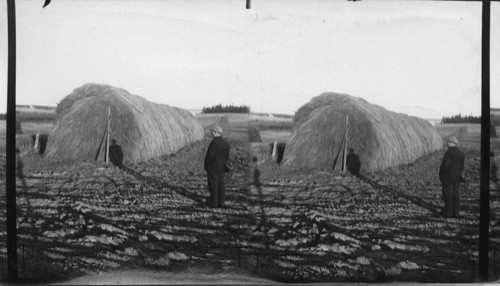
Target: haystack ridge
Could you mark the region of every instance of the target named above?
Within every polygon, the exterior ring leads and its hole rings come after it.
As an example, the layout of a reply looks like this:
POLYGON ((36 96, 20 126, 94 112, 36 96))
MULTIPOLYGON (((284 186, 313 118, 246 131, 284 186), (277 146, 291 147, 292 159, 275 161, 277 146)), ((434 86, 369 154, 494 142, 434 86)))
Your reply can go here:
POLYGON ((174 153, 184 146, 203 138, 203 128, 191 113, 182 109, 150 102, 143 98, 129 93, 125 90, 106 85, 94 84, 86 84, 76 89, 59 103, 56 110, 57 116, 55 124, 51 132, 47 143, 46 156, 67 159, 86 161, 94 160, 100 143, 107 128, 108 107, 111 111, 110 138, 115 139, 117 144, 122 147, 124 158, 124 163, 132 163, 146 160, 153 157, 174 153))
MULTIPOLYGON (((319 96, 315 97, 296 112, 294 119, 294 126, 284 154, 283 165, 292 167, 305 168, 331 169, 345 133, 346 129, 346 119, 348 115, 349 126, 347 148, 353 148, 361 159, 361 172, 371 172, 380 171, 392 166, 410 163, 427 153, 440 149, 443 143, 440 136, 432 124, 426 120, 400 113, 391 112, 382 107, 371 104, 363 99, 344 94, 330 93, 324 93, 319 96)), ((340 167, 343 158, 339 157, 336 169, 340 167)))

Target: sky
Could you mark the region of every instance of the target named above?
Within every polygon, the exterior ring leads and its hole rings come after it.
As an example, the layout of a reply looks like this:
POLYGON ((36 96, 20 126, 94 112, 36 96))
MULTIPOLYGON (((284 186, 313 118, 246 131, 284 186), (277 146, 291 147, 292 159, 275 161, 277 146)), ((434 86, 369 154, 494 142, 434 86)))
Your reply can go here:
MULTIPOLYGON (((245 9, 245 0, 53 0, 49 6, 42 8, 44 0, 17 0, 16 5, 17 55, 16 104, 54 106, 75 89, 86 83, 101 83, 121 88, 154 102, 189 109, 197 109, 218 104, 248 105, 252 111, 291 114, 313 97, 325 92, 347 93, 394 111, 424 118, 438 119, 460 113, 481 115, 481 2, 399 1, 258 0, 252 0, 250 10, 245 9)), ((500 3, 494 2, 491 11, 491 107, 500 106, 500 66, 500 3)), ((6 112, 7 96, 7 20, 6 1, 0 1, 0 112, 6 112)))

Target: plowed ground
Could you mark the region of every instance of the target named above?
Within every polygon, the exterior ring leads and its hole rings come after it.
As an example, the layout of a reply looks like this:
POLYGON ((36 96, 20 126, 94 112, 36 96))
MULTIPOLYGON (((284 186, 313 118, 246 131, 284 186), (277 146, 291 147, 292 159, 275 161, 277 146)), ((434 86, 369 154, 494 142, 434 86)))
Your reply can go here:
MULTIPOLYGON (((261 165, 263 187, 250 186, 249 147, 244 124, 232 125, 227 118, 222 123, 231 144, 231 172, 227 179, 227 209, 208 208, 204 201, 208 198, 203 161, 209 138, 186 147, 175 154, 120 168, 99 163, 63 162, 50 161, 32 153, 24 156, 27 187, 18 182, 17 196, 18 214, 19 276, 27 281, 62 281, 88 274, 144 269, 190 274, 194 273, 211 274, 238 273, 263 277, 283 282, 381 282, 392 281, 411 282, 471 282, 477 278, 477 259, 479 208, 479 149, 466 149, 466 183, 461 186, 461 217, 445 218, 439 215, 441 192, 437 171, 445 149, 427 155, 412 164, 359 178, 347 176, 338 178, 328 171, 288 171, 271 162, 261 165)), ((498 248, 496 219, 499 213, 498 194, 492 191, 491 215, 492 221, 492 236, 490 248, 498 248)), ((5 215, 1 215, 0 232, 4 272, 6 268, 6 247, 5 215)), ((1 185, 0 194, 5 196, 5 184, 1 185)), ((0 210, 5 211, 5 201, 0 201, 0 210)), ((492 280, 495 268, 491 267, 492 280)))

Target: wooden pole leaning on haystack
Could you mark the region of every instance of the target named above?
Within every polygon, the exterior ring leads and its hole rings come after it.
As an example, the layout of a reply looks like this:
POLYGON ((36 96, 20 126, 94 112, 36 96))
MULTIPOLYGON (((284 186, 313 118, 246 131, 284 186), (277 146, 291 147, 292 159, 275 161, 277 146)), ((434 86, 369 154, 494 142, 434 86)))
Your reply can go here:
POLYGON ((345 143, 344 148, 343 161, 342 172, 345 172, 346 170, 346 163, 347 151, 347 147, 348 139, 347 141, 348 132, 349 128, 348 115, 346 115, 346 128, 344 140, 345 143))
POLYGON ((277 158, 277 142, 276 140, 273 144, 272 155, 271 155, 273 160, 275 160, 276 162, 277 158))
POLYGON ((107 132, 106 152, 105 163, 108 164, 109 162, 109 145, 110 137, 109 139, 110 130, 111 114, 110 107, 108 107, 108 116, 107 129, 106 134, 107 132))
POLYGON ((335 169, 338 159, 339 156, 341 151, 342 151, 342 148, 345 141, 345 138, 344 138, 341 143, 340 145, 336 156, 334 162, 332 169, 334 172, 335 170, 335 169))
POLYGON ((37 151, 39 151, 39 140, 40 134, 41 133, 37 132, 35 139, 34 149, 37 151))
POLYGON ((104 149, 104 160, 107 165, 109 161, 109 136, 111 116, 110 107, 108 109, 108 118, 106 131, 104 132, 103 137, 102 136, 95 158, 96 163, 98 159, 102 149, 104 149), (106 142, 103 147, 104 140, 106 140, 106 142))
POLYGON ((95 161, 97 161, 99 157, 102 147, 105 137, 106 139, 107 131, 105 131, 101 140, 98 148, 97 151, 95 158, 95 161))

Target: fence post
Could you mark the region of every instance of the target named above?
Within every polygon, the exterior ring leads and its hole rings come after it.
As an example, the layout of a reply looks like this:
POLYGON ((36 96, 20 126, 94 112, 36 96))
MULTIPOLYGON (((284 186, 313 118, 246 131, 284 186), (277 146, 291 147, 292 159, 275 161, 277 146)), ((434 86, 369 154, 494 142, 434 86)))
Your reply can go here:
POLYGON ((106 166, 109 162, 109 150, 110 132, 110 128, 111 114, 110 107, 108 107, 108 115, 107 130, 106 153, 105 160, 106 166))

